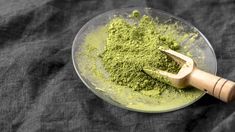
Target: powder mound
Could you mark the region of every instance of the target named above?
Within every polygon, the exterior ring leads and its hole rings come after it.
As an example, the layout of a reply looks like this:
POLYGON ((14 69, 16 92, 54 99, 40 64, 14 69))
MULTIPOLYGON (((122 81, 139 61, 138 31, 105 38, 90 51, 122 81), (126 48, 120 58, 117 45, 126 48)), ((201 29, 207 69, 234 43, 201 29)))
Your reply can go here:
POLYGON ((181 67, 169 58, 158 49, 161 45, 161 47, 169 48, 175 50, 179 49, 180 47, 176 40, 170 36, 164 35, 163 33, 166 27, 162 27, 163 25, 158 24, 152 17, 144 15, 144 16, 137 18, 136 16, 133 23, 128 22, 125 18, 118 16, 113 19, 106 25, 108 30, 107 31, 108 36, 107 38, 104 52, 100 56, 102 61, 105 69, 109 74, 112 81, 120 85, 129 87, 136 91, 153 89, 157 87, 161 88, 165 88, 168 86, 166 84, 162 83, 157 80, 152 78, 143 72, 143 66, 149 66, 154 67, 159 69, 174 73, 178 72, 179 68, 181 67))

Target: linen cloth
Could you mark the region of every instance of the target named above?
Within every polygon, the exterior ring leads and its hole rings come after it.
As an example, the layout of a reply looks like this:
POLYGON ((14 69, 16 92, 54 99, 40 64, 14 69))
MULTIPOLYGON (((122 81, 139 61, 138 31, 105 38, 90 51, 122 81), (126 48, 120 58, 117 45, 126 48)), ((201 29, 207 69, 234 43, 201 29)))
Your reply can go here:
POLYGON ((78 77, 72 65, 71 52, 72 41, 79 30, 85 23, 95 16, 106 11, 117 8, 139 6, 156 8, 170 13, 186 20, 198 28, 208 39, 211 43, 215 51, 218 62, 218 75, 231 80, 235 81, 235 0, 229 0, 128 0, 25 0, 0 0, 0 132, 109 132, 176 132, 206 132, 210 131, 215 132, 231 132, 235 131, 235 102, 227 104, 207 95, 192 105, 177 111, 159 114, 151 114, 141 113, 125 110, 112 105, 100 99, 90 91, 86 87, 78 77))

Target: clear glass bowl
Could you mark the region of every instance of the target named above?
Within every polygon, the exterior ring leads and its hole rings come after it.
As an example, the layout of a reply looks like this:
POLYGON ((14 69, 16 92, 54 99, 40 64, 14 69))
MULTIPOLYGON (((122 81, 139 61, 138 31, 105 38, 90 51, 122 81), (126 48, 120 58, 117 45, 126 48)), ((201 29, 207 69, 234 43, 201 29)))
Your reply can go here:
MULTIPOLYGON (((127 19, 129 18, 128 15, 134 10, 138 10, 143 15, 145 14, 157 19, 161 23, 177 23, 183 27, 181 30, 184 32, 193 32, 198 34, 198 36, 194 38, 196 40, 190 44, 189 41, 192 38, 187 38, 180 46, 187 47, 186 51, 179 51, 185 54, 188 50, 192 53, 192 57, 196 63, 199 68, 216 75, 217 69, 217 63, 216 59, 215 54, 212 47, 209 42, 201 32, 193 26, 187 22, 179 18, 162 11, 154 9, 148 8, 144 8, 134 7, 132 8, 127 8, 119 9, 108 11, 95 17, 86 23, 80 30, 77 34, 74 40, 72 48, 72 58, 74 67, 78 75, 83 82, 91 91, 104 100, 116 106, 126 109, 140 112, 153 113, 158 113, 167 112, 179 109, 187 106, 193 103, 202 97, 206 93, 202 92, 199 92, 198 97, 184 101, 177 100, 177 98, 166 102, 162 104, 157 104, 154 99, 147 98, 142 95, 127 88, 122 88, 121 86, 116 90, 112 89, 113 85, 111 82, 107 82, 108 76, 105 80, 99 79, 99 75, 92 72, 88 67, 94 65, 96 69, 101 71, 102 73, 106 74, 104 69, 101 63, 93 58, 90 58, 82 54, 84 47, 84 42, 86 38, 87 34, 94 32, 99 28, 105 25, 115 16, 120 15, 127 19), (127 98, 131 95, 135 95, 135 98, 127 98)), ((96 32, 97 38, 105 38, 106 37, 98 32, 96 32)), ((104 43, 105 39, 103 42, 98 42, 98 39, 96 43, 102 43, 100 47, 102 50, 104 43)))

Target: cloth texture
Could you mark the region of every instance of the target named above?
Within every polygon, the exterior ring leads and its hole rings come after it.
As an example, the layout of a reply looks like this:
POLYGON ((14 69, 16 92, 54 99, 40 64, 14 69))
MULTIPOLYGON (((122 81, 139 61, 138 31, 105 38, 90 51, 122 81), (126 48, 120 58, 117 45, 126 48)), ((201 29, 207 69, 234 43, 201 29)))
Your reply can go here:
POLYGON ((235 132, 235 102, 226 104, 208 95, 188 107, 172 112, 157 114, 150 114, 134 112, 119 108, 108 103, 99 98, 90 91, 82 82, 77 75, 72 65, 71 52, 72 43, 76 34, 85 23, 95 16, 106 11, 117 8, 138 6, 141 7, 151 7, 165 11, 182 18, 193 24, 196 27, 208 38, 214 48, 218 63, 218 70, 217 75, 235 81, 235 0, 128 0, 25 0, 0 0, 0 132, 144 132, 173 132, 177 131, 182 132, 235 132))

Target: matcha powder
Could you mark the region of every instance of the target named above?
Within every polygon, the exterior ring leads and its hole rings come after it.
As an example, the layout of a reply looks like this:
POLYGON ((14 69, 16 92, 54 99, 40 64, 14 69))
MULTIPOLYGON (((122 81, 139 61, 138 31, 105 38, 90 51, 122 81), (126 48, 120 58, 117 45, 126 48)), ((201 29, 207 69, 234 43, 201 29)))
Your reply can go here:
POLYGON ((190 31, 185 32, 183 25, 174 21, 164 21, 164 22, 150 16, 140 14, 139 11, 135 10, 128 17, 127 14, 113 17, 106 25, 93 26, 96 27, 91 31, 87 30, 83 41, 79 40, 77 42, 80 46, 76 54, 76 60, 81 76, 85 81, 89 80, 88 85, 92 84, 96 88, 90 87, 102 96, 106 96, 128 108, 146 111, 165 111, 170 109, 174 109, 189 103, 203 95, 203 92, 194 88, 178 89, 164 83, 165 79, 163 78, 155 79, 148 75, 143 70, 144 67, 148 67, 155 68, 173 73, 179 72, 180 66, 173 61, 160 51, 159 48, 166 48, 176 50, 189 56, 190 55, 189 48, 194 42, 196 36, 197 38, 197 33, 190 31))
POLYGON ((133 14, 131 16, 131 21, 128 21, 122 17, 116 17, 110 21, 107 25, 107 32, 108 36, 106 42, 104 52, 98 55, 102 61, 103 65, 105 69, 109 74, 111 81, 119 85, 126 86, 136 91, 158 89, 161 91, 167 88, 172 87, 162 83, 158 80, 152 78, 142 71, 144 66, 149 66, 170 72, 175 73, 181 68, 177 64, 159 50, 159 47, 169 48, 177 51, 180 47, 174 36, 173 38, 168 34, 164 33, 168 27, 163 26, 161 25, 150 17, 145 15, 141 17, 138 11, 133 11, 133 14))

